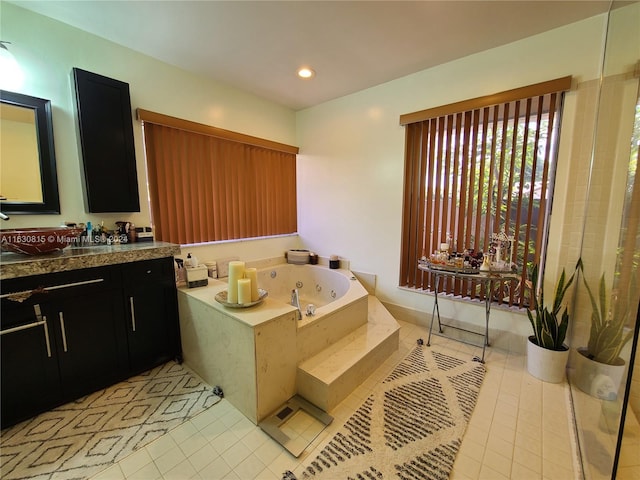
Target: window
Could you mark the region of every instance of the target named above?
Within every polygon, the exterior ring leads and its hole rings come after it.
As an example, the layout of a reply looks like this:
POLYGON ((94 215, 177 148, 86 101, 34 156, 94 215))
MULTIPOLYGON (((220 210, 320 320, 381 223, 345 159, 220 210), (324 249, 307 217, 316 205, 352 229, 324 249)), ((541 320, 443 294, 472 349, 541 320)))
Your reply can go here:
MULTIPOLYGON (((492 234, 504 233, 513 239, 510 261, 515 262, 522 271, 521 281, 503 285, 501 291, 492 293, 496 300, 519 306, 525 305, 525 286, 529 268, 534 264, 543 262, 552 192, 563 92, 571 86, 571 76, 476 99, 401 116, 401 124, 406 126, 405 174, 400 286, 430 290, 431 275, 417 269, 419 259, 432 253, 442 242, 450 242, 454 251, 462 252, 466 249, 485 252, 489 250, 492 234)), ((477 282, 448 279, 440 283, 442 292, 468 298, 484 298, 484 293, 477 282)))
POLYGON ((138 109, 138 117, 143 121, 150 199, 155 237, 159 240, 183 244, 267 236, 295 233, 297 229, 296 186, 296 158, 298 148, 138 109))

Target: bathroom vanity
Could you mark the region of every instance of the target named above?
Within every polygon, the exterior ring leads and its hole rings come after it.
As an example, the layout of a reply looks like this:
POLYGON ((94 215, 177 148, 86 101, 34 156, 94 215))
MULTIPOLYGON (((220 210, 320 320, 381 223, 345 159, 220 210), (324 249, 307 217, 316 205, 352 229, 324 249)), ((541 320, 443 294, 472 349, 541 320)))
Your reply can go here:
POLYGON ((3 252, 0 258, 0 294, 1 416, 0 423, 3 428, 154 367, 172 359, 182 360, 173 256, 179 252, 179 246, 165 243, 137 244, 68 249, 53 254, 30 257, 3 252))

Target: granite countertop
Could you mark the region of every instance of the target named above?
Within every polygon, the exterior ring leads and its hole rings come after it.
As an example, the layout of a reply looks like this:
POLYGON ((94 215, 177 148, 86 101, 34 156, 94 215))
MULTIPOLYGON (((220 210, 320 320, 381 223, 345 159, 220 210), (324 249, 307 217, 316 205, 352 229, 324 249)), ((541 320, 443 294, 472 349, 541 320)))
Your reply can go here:
POLYGON ((0 280, 50 273, 139 261, 167 257, 180 254, 180 246, 175 244, 163 242, 140 242, 138 243, 88 247, 70 247, 60 251, 47 254, 31 256, 8 252, 1 252, 0 257, 0 280))

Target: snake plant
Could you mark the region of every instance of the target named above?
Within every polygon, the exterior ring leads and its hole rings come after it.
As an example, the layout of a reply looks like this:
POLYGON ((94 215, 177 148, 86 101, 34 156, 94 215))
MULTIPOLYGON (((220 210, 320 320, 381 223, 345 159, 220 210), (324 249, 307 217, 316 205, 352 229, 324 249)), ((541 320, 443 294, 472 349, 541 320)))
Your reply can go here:
MULTIPOLYGON (((566 292, 573 282, 576 271, 581 265, 581 261, 579 260, 575 270, 567 281, 564 268, 556 286, 551 311, 544 303, 544 290, 542 285, 533 297, 534 311, 526 310, 534 332, 534 343, 540 347, 547 349, 561 351, 567 348, 563 346, 569 322, 569 315, 566 307, 562 303, 566 292)), ((538 284, 538 278, 539 272, 537 263, 533 269, 531 278, 534 289, 538 284)))
POLYGON ((615 364, 620 355, 620 351, 633 336, 633 329, 624 334, 624 328, 627 324, 632 313, 630 306, 630 298, 636 290, 635 276, 628 284, 628 292, 624 295, 620 296, 612 294, 610 300, 607 299, 605 277, 603 273, 599 283, 598 298, 596 299, 585 278, 584 283, 590 299, 592 309, 590 335, 586 353, 587 357, 597 362, 611 365, 615 364))

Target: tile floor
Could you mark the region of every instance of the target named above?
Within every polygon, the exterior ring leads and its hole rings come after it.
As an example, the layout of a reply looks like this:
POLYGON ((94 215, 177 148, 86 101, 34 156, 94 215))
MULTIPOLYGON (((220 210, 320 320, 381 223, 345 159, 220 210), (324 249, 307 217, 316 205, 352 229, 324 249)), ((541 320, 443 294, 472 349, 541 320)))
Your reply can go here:
MULTIPOLYGON (((568 385, 543 383, 526 373, 525 356, 488 348, 486 358, 487 371, 478 400, 451 475, 452 480, 475 480, 526 479, 563 480, 577 478, 573 436, 569 422, 568 399, 568 385)), ((225 400, 92 478, 96 480, 140 479, 146 480, 163 479, 246 479, 280 480, 285 470, 293 471, 309 457, 313 458, 322 442, 332 435, 359 406, 377 382, 384 378, 415 344, 418 338, 427 338, 428 330, 401 321, 400 349, 396 354, 376 370, 355 392, 331 412, 335 419, 299 458, 295 458, 248 420, 225 400)), ((440 337, 432 337, 432 348, 472 356, 480 352, 477 348, 440 337)))

